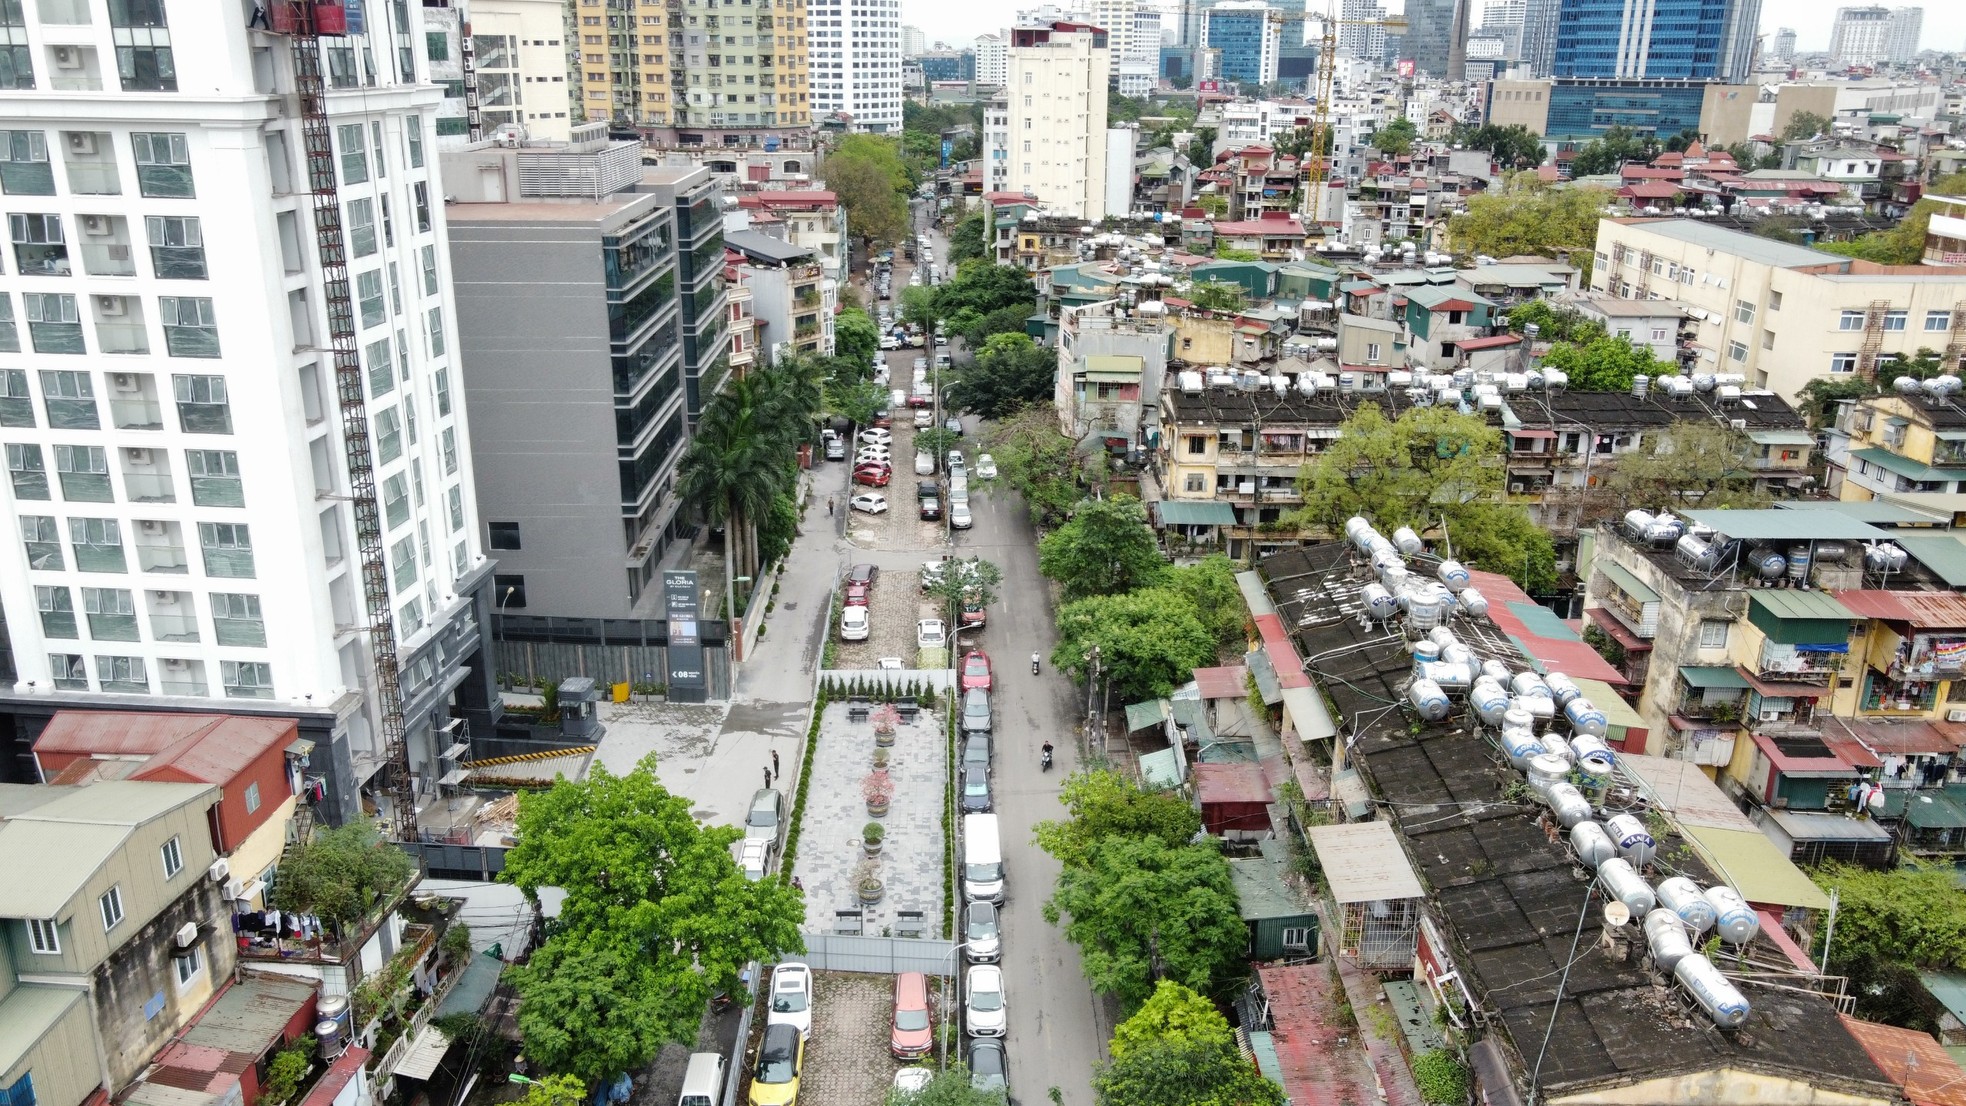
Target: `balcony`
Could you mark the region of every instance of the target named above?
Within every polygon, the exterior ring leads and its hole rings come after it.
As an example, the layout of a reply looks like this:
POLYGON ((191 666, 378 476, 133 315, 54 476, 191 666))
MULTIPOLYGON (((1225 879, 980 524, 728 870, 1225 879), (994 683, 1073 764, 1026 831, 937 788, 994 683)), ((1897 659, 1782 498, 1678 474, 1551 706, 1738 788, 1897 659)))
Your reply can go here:
POLYGON ((194 643, 200 641, 200 630, 198 620, 195 616, 178 614, 151 614, 150 619, 152 636, 155 640, 186 643, 194 643))
POLYGON ((155 503, 168 503, 175 502, 174 482, 168 473, 146 473, 126 472, 124 479, 128 498, 132 502, 155 503))
POLYGON ((154 399, 130 398, 110 398, 109 405, 112 420, 116 428, 134 430, 162 430, 161 405, 154 399))

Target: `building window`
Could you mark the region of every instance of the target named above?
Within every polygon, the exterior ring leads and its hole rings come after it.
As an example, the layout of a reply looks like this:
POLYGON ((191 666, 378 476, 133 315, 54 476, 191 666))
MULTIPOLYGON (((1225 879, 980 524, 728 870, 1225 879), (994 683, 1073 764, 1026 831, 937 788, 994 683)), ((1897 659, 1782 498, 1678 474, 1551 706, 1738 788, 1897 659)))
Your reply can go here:
POLYGON ((226 697, 265 699, 272 699, 274 695, 270 666, 263 662, 228 661, 220 661, 222 683, 226 697))
POLYGON ((1185 491, 1192 493, 1198 493, 1206 490, 1204 474, 1190 473, 1185 476, 1184 487, 1185 491))
POLYGON ((245 506, 237 452, 220 450, 187 450, 185 454, 194 504, 201 506, 239 508, 245 506))
POLYGON ((1755 307, 1751 302, 1744 300, 1737 300, 1734 316, 1736 321, 1746 324, 1752 324, 1755 316, 1755 307))
POLYGON ((231 578, 253 578, 255 574, 255 563, 248 525, 225 523, 199 523, 198 528, 207 576, 231 578))
POLYGON ((58 923, 52 919, 27 919, 29 930, 31 951, 37 954, 48 955, 57 955, 61 952, 58 929, 58 923))
POLYGON ((522 550, 520 524, 515 522, 489 522, 488 527, 489 547, 494 550, 506 550, 515 551, 522 550))
POLYGON ((95 640, 136 641, 140 639, 132 594, 128 590, 84 587, 82 591, 84 610, 87 616, 91 638, 95 640))
POLYGON ((231 434, 232 430, 229 413, 229 394, 225 379, 219 376, 173 375, 174 396, 182 430, 187 433, 231 434))
POLYGON ((120 523, 114 518, 69 518, 68 523, 70 543, 73 548, 77 570, 87 572, 123 573, 127 569, 120 536, 120 523))
POLYGON ((67 430, 97 429, 99 425, 91 378, 87 372, 62 370, 64 371, 42 371, 40 375, 47 418, 51 428, 67 430))
POLYGON ((165 19, 165 0, 109 0, 109 13, 120 79, 124 91, 177 91, 177 86, 171 42, 165 19))
POLYGON ((395 374, 392 350, 388 338, 383 338, 364 346, 364 358, 367 363, 371 399, 379 398, 393 390, 395 382, 395 374))
POLYGON ((52 653, 48 655, 53 683, 57 689, 88 691, 89 685, 84 659, 80 654, 52 653))
POLYGON ((201 948, 193 947, 176 953, 172 958, 176 977, 179 987, 187 986, 203 972, 204 964, 201 948))
POLYGON ((22 539, 30 568, 59 571, 64 568, 57 520, 51 516, 23 515, 19 520, 22 539))
POLYGON ((1858 310, 1841 310, 1839 317, 1839 331, 1859 331, 1864 328, 1865 312, 1858 310))
POLYGON ((140 192, 145 198, 189 198, 195 195, 186 135, 182 133, 150 133, 138 132, 131 135, 137 169, 140 192))
POLYGON ((9 195, 55 195, 54 176, 47 152, 45 131, 0 131, 0 189, 9 195))
POLYGON ((105 450, 101 447, 57 445, 55 449, 56 467, 65 500, 84 502, 114 502, 114 497, 108 473, 105 450))
POLYGON ((402 447, 401 418, 396 409, 389 409, 381 412, 375 419, 376 435, 377 463, 387 463, 401 457, 402 447))
POLYGON ((384 482, 383 491, 384 514, 387 528, 393 529, 408 522, 410 508, 408 480, 401 472, 388 477, 384 482))
POLYGON ((1834 374, 1844 374, 1855 373, 1857 366, 1858 356, 1855 352, 1831 353, 1829 371, 1834 374))
POLYGON ((454 427, 445 427, 440 436, 440 452, 445 475, 455 475, 458 467, 458 454, 456 442, 456 431, 454 427))
POLYGON ((1700 621, 1699 632, 1699 647, 1705 649, 1724 648, 1727 643, 1730 623, 1726 620, 1707 619, 1700 621))
POLYGON ((1729 340, 1727 354, 1730 360, 1744 363, 1748 355, 1748 346, 1743 342, 1729 340))
POLYGON ((1368 343, 1366 347, 1366 361, 1370 364, 1375 364, 1379 362, 1381 357, 1381 345, 1378 343, 1368 343))
POLYGON ((463 529, 464 521, 462 506, 461 488, 454 486, 448 490, 447 495, 448 513, 451 533, 455 533, 463 529))
POLYGON ((1761 345, 1764 350, 1772 350, 1775 343, 1775 335, 1773 331, 1769 331, 1763 330, 1761 345))
POLYGON ((524 609, 527 605, 526 585, 524 575, 495 575, 494 579, 495 609, 500 612, 509 609, 524 609))
MULTIPOLYGON (((21 369, 0 369, 0 427, 36 427, 33 403, 26 371, 21 369)), ((4 297, 0 297, 0 303, 4 303, 4 297)))
POLYGON ((435 254, 433 245, 425 245, 420 248, 421 264, 424 279, 425 293, 428 297, 438 294, 437 269, 435 254))
POLYGON ((348 201, 348 230, 351 256, 359 258, 375 253, 377 249, 374 202, 367 197, 348 201))
POLYGON ((118 693, 148 694, 150 689, 143 657, 123 656, 98 656, 96 658, 100 688, 103 692, 118 693))
POLYGON ((1308 927, 1284 927, 1281 932, 1282 947, 1286 950, 1297 951, 1308 951, 1311 947, 1311 935, 1313 931, 1308 927))
POLYGON ((66 587, 35 586, 35 593, 37 606, 44 636, 50 638, 79 639, 79 632, 70 589, 66 587))
POLYGON ((416 551, 416 540, 414 535, 407 535, 392 545, 389 556, 392 572, 392 579, 395 589, 399 592, 407 592, 417 582, 418 574, 416 551))
POLYGON ((346 185, 366 182, 370 178, 366 152, 367 132, 360 122, 337 126, 337 144, 341 150, 340 157, 342 177, 341 183, 346 185))
POLYGON ((426 57, 433 62, 444 62, 449 60, 449 44, 446 34, 442 32, 426 32, 426 57))
POLYGON ((206 279, 208 275, 203 248, 200 221, 195 217, 172 217, 148 216, 145 220, 147 236, 155 275, 162 279, 206 279))
POLYGON ((244 795, 245 808, 248 814, 255 813, 261 805, 261 792, 258 782, 252 782, 246 789, 244 795))
POLYGON ((446 345, 441 306, 430 308, 427 314, 427 327, 429 339, 430 353, 433 358, 443 356, 446 351, 446 345))
POLYGON ((76 299, 74 295, 54 293, 24 293, 24 302, 32 346, 35 352, 53 354, 82 354, 86 352, 76 299))
POLYGON ((1908 321, 1908 312, 1901 310, 1892 310, 1885 313, 1883 324, 1883 330, 1890 332, 1902 332, 1907 329, 1908 321))
POLYGON ((34 444, 7 444, 5 448, 7 462, 15 497, 26 500, 47 500, 51 499, 41 446, 34 444))
POLYGON ((365 328, 381 325, 385 321, 384 290, 381 269, 374 269, 356 274, 356 293, 359 306, 361 325, 365 328))
POLYGON ((166 880, 174 877, 184 867, 180 838, 174 835, 161 848, 161 857, 166 880))
POLYGON ((168 354, 174 357, 199 358, 215 358, 221 355, 216 328, 213 299, 204 297, 166 297, 159 298, 160 314, 164 329, 168 354))
POLYGON ((106 932, 114 928, 124 917, 124 912, 119 885, 113 887, 99 897, 99 907, 104 928, 106 932))
POLYGON ((260 601, 258 595, 238 593, 212 593, 210 597, 216 642, 222 646, 262 648, 266 641, 260 601))

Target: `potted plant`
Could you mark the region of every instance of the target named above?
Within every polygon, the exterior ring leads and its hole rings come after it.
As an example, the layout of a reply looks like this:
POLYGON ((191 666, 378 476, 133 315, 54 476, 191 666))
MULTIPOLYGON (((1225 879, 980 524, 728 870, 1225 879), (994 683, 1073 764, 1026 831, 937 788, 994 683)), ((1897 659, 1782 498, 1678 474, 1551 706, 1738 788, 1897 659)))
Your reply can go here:
POLYGON ((866 856, 871 858, 877 856, 881 853, 884 836, 884 826, 878 822, 868 822, 863 829, 863 844, 866 856))
POLYGON ((894 792, 894 784, 888 770, 884 768, 877 768, 869 773, 863 780, 863 794, 869 815, 878 818, 886 815, 894 792))
POLYGON ((878 874, 878 866, 876 861, 869 859, 862 862, 856 874, 856 885, 858 898, 863 906, 872 906, 878 904, 884 896, 884 884, 878 874))
POLYGON ((895 739, 896 728, 899 722, 899 711, 890 703, 885 703, 871 712, 870 717, 876 737, 877 746, 893 746, 895 739))
POLYGON ((889 763, 890 755, 890 749, 885 747, 877 747, 874 752, 873 757, 873 764, 876 769, 885 769, 889 763))

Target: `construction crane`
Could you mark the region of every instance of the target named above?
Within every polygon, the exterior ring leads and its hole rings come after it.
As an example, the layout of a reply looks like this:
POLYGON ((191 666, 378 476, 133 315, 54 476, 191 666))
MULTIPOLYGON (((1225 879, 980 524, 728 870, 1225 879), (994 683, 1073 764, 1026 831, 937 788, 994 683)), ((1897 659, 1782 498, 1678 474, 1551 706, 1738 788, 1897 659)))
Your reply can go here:
POLYGON ((341 420, 345 459, 375 676, 386 785, 392 803, 392 830, 399 841, 416 841, 418 826, 402 703, 399 662, 377 494, 369 423, 350 286, 331 124, 328 116, 320 39, 348 34, 346 6, 329 0, 279 0, 269 8, 272 31, 290 36, 295 85, 326 309, 326 329, 341 420))
POLYGON ((1329 160, 1325 148, 1331 140, 1331 114, 1338 34, 1340 27, 1373 27, 1403 31, 1409 25, 1404 15, 1370 19, 1339 19, 1336 0, 1327 0, 1327 9, 1322 19, 1323 28, 1316 77, 1317 85, 1310 142, 1303 156, 1304 180, 1302 205, 1307 234, 1323 235, 1319 218, 1322 192, 1329 175, 1329 160))

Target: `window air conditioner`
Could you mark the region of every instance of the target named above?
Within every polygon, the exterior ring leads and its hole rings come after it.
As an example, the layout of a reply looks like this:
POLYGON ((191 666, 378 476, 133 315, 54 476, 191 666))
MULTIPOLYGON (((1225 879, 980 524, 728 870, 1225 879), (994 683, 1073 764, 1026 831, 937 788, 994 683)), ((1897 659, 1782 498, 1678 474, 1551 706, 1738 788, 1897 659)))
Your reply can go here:
POLYGON ((199 931, 198 925, 194 922, 188 922, 177 930, 174 936, 175 943, 178 948, 189 948, 197 942, 199 931))
POLYGON ((107 236, 112 234, 114 230, 113 220, 110 216, 102 215, 82 215, 80 219, 83 234, 91 236, 107 236))
POLYGON ((80 49, 76 47, 60 46, 53 49, 54 64, 58 68, 70 69, 83 67, 83 61, 80 49))
POLYGON ((215 860, 208 870, 208 877, 214 882, 225 881, 230 874, 229 859, 221 857, 215 860))
POLYGON ((95 134, 88 132, 67 132, 66 137, 66 142, 69 152, 86 155, 94 155, 97 151, 95 134))
POLYGON ((1966 722, 1966 708, 1949 708, 1946 717, 1948 722, 1966 722))
POLYGON ((146 465, 152 464, 152 449, 140 447, 128 447, 126 451, 126 458, 131 464, 146 465))
POLYGON ((111 375, 113 389, 120 392, 135 392, 140 390, 140 382, 137 374, 127 373, 115 373, 111 375))
POLYGON ((97 308, 100 314, 106 317, 121 317, 127 314, 126 300, 120 296, 97 295, 96 300, 97 308))

